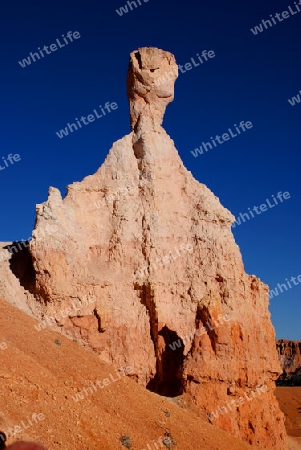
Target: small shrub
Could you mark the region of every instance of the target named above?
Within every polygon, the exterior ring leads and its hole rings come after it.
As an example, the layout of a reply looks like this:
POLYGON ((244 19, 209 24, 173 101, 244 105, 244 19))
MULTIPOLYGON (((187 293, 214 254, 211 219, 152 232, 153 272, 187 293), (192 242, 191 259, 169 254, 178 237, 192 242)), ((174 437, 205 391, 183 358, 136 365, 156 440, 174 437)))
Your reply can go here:
POLYGON ((130 437, 128 436, 121 436, 120 439, 121 444, 126 448, 129 450, 130 450, 132 446, 130 437))

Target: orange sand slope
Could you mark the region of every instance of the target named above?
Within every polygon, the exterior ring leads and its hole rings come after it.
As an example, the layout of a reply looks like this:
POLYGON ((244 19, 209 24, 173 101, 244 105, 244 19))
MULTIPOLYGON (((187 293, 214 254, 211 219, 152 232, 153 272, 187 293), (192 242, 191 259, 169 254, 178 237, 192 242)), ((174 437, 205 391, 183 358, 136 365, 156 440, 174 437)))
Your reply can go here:
POLYGON ((47 446, 49 450, 111 450, 131 448, 133 450, 164 448, 182 450, 243 450, 251 447, 212 425, 198 418, 194 414, 179 406, 173 401, 149 392, 129 378, 117 373, 110 365, 104 363, 93 353, 61 335, 48 329, 38 331, 33 327, 38 322, 3 300, 0 300, 0 353, 2 363, 0 369, 1 388, 0 405, 0 429, 15 435, 9 439, 9 443, 22 439, 35 440, 47 446), (74 400, 76 393, 81 394, 82 399, 74 400), (159 443, 165 438, 165 445, 159 443), (124 436, 122 445, 120 439, 124 436))
POLYGON ((285 424, 288 435, 290 436, 289 441, 291 450, 301 450, 301 387, 277 387, 275 393, 281 409, 285 415, 285 424))

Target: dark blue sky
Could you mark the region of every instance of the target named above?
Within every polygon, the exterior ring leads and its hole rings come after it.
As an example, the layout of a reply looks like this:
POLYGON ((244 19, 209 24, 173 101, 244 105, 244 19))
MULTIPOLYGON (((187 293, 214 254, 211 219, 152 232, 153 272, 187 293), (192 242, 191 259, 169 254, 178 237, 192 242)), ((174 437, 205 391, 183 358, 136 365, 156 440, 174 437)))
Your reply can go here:
MULTIPOLYGON (((101 1, 53 1, 48 3, 18 1, 2 3, 0 22, 1 52, 1 106, 2 112, 0 165, 5 167, 3 158, 18 153, 22 159, 0 171, 1 205, 0 241, 27 239, 31 234, 35 216, 35 205, 46 200, 49 185, 58 187, 64 196, 67 185, 95 172, 102 163, 113 142, 129 132, 129 116, 125 85, 129 53, 142 46, 155 46, 174 53, 178 64, 185 64, 204 50, 215 52, 215 58, 180 75, 176 83, 175 100, 167 109, 164 126, 173 139, 184 163, 197 179, 208 186, 228 209, 236 216, 264 203, 280 192, 290 192, 291 198, 234 228, 235 238, 242 251, 246 271, 257 276, 272 288, 301 274, 300 253, 300 135, 301 103, 291 107, 287 100, 297 95, 301 87, 300 43, 301 31, 301 12, 255 35, 250 30, 263 20, 294 7, 294 0, 270 1, 254 0, 250 2, 216 0, 208 4, 194 0, 179 1, 151 0, 120 17, 115 10, 126 4, 125 0, 101 1), (77 117, 86 116, 107 102, 117 102, 118 109, 62 139, 55 134, 77 117), (253 122, 253 128, 195 158, 190 152, 213 136, 220 135, 243 120, 253 122), (23 68, 17 63, 46 45, 50 46, 69 31, 78 31, 82 37, 23 68)), ((270 310, 278 338, 300 339, 300 304, 301 282, 271 300, 270 310)))

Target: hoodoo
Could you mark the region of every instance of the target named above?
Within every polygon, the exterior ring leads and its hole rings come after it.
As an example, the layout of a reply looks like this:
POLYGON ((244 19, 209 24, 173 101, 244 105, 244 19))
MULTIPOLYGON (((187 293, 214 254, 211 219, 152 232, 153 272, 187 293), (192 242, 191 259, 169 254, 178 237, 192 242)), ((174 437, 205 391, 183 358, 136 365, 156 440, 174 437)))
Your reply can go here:
POLYGON ((21 281, 41 304, 41 313, 55 318, 64 331, 88 346, 116 367, 132 366, 131 377, 150 389, 165 396, 185 395, 187 403, 215 425, 260 448, 288 450, 283 415, 274 396, 275 382, 281 371, 275 346, 275 335, 268 309, 268 287, 255 277, 245 274, 241 255, 230 228, 235 218, 205 185, 198 182, 184 166, 172 141, 161 126, 166 106, 174 99, 174 85, 178 72, 174 56, 170 53, 154 48, 142 48, 131 53, 127 79, 131 132, 113 145, 104 163, 95 174, 70 185, 64 200, 57 189, 50 188, 48 201, 38 206, 35 229, 29 247, 33 265, 32 275, 21 281), (57 226, 57 233, 41 235, 48 224, 57 226), (62 318, 58 311, 71 311, 68 317, 62 318), (75 311, 71 306, 75 299, 79 308, 75 311), (190 250, 180 251, 175 259, 175 248, 190 250), (236 404, 226 412, 224 405, 236 404), (173 350, 174 341, 183 343, 173 350), (94 300, 88 303, 82 300, 87 297, 94 300), (101 202, 102 208, 90 207, 101 202), (229 319, 220 321, 221 316, 229 319))

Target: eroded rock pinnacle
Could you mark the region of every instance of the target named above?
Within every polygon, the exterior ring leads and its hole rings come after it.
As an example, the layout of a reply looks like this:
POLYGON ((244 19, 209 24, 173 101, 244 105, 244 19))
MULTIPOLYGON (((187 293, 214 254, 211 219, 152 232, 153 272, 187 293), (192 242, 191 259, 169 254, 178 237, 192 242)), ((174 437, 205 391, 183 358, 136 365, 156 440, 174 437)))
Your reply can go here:
POLYGON ((144 47, 130 53, 130 61, 127 79, 127 90, 130 107, 130 119, 131 129, 137 133, 142 132, 143 133, 157 129, 161 126, 166 107, 174 98, 174 83, 178 76, 178 68, 174 56, 170 53, 154 47, 144 47))

